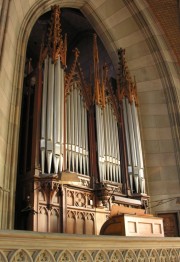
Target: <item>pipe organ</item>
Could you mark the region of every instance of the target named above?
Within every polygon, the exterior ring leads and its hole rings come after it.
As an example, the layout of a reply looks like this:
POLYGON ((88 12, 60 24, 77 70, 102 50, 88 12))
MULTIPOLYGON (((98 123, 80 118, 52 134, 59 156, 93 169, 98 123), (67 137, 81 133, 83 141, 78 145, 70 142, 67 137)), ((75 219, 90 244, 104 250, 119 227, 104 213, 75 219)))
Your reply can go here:
POLYGON ((31 166, 30 172, 25 171, 22 179, 23 189, 22 198, 25 203, 28 198, 28 205, 30 212, 24 214, 28 217, 23 217, 24 221, 32 221, 25 227, 31 230, 50 232, 53 227, 53 232, 84 233, 98 234, 99 223, 103 223, 110 212, 112 203, 139 207, 143 207, 146 200, 143 157, 137 107, 138 103, 137 98, 136 83, 131 79, 126 62, 123 49, 119 49, 119 77, 114 85, 108 75, 108 68, 106 64, 101 68, 98 55, 97 35, 94 35, 92 52, 93 76, 89 82, 86 81, 79 61, 80 53, 78 49, 74 49, 74 59, 72 65, 67 67, 67 43, 66 34, 63 41, 60 19, 60 10, 59 6, 53 6, 47 37, 41 49, 37 81, 37 88, 35 88, 35 96, 34 111, 39 115, 35 117, 33 129, 37 132, 32 132, 32 151, 31 158, 36 159, 31 166), (122 204, 115 200, 123 199, 122 204), (56 221, 51 228, 52 221, 56 221), (127 204, 124 199, 128 199, 127 204))

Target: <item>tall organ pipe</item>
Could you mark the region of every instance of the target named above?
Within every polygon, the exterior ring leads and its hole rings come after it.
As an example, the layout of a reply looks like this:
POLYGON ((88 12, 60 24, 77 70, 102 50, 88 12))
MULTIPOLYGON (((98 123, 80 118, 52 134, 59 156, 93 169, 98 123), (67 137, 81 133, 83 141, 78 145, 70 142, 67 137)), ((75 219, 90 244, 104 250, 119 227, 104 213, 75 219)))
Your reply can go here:
POLYGON ((126 102, 126 98, 124 96, 123 101, 123 114, 125 129, 126 145, 127 153, 128 167, 128 171, 130 178, 130 184, 132 192, 133 190, 133 182, 132 171, 133 173, 132 166, 132 158, 131 154, 130 139, 129 129, 128 122, 128 118, 126 102))
POLYGON ((40 143, 41 155, 41 162, 42 174, 44 174, 45 170, 45 159, 46 141, 46 112, 47 94, 47 87, 48 69, 48 56, 45 60, 44 65, 43 86, 42 105, 42 110, 41 127, 41 139, 40 143))
POLYGON ((137 109, 135 105, 135 100, 134 102, 133 100, 131 105, 126 97, 123 100, 123 108, 126 137, 127 154, 128 158, 128 172, 130 177, 131 189, 132 191, 133 189, 133 185, 132 176, 133 176, 135 184, 135 189, 137 194, 139 191, 139 184, 140 186, 140 191, 141 193, 145 193, 145 188, 144 169, 142 151, 141 141, 140 134, 139 124, 137 112, 137 109))
POLYGON ((138 159, 138 167, 139 177, 140 187, 141 193, 145 193, 145 188, 144 171, 144 166, 143 161, 142 148, 140 135, 139 120, 138 122, 137 107, 136 109, 135 104, 133 101, 132 108, 132 112, 134 124, 135 135, 136 139, 136 147, 138 159))
POLYGON ((40 147, 41 151, 41 159, 42 173, 45 173, 45 155, 46 153, 47 167, 47 171, 49 175, 52 171, 52 158, 54 165, 54 173, 58 173, 58 169, 62 172, 63 155, 64 131, 64 72, 61 67, 61 63, 59 58, 54 66, 51 58, 47 57, 44 62, 44 73, 43 84, 42 107, 41 135, 41 143, 40 147))
POLYGON ((58 169, 60 160, 60 152, 61 134, 61 129, 60 124, 62 121, 61 117, 62 117, 61 113, 60 96, 61 79, 60 62, 60 61, 59 58, 55 66, 55 79, 54 98, 54 153, 53 157, 54 163, 54 169, 55 173, 58 173, 58 169))
POLYGON ((64 91, 64 72, 63 67, 62 69, 60 64, 61 80, 61 88, 60 107, 61 113, 60 111, 61 119, 60 136, 60 158, 59 171, 61 172, 63 168, 63 162, 64 146, 64 100, 65 96, 64 91))
POLYGON ((85 123, 84 121, 85 127, 85 146, 86 154, 85 152, 86 156, 85 155, 86 158, 86 169, 85 174, 89 175, 89 166, 88 151, 88 138, 87 123, 87 113, 85 108, 84 107, 85 119, 85 123))

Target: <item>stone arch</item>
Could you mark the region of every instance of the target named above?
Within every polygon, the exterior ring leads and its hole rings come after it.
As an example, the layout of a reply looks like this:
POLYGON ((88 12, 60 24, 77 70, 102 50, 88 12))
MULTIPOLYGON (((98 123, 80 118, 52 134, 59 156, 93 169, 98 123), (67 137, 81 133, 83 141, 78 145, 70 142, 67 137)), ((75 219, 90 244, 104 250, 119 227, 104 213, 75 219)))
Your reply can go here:
POLYGON ((155 262, 160 262, 158 252, 157 254, 157 250, 153 249, 149 250, 147 250, 148 257, 150 261, 155 262))
POLYGON ((65 261, 70 262, 75 262, 75 260, 73 256, 69 250, 64 250, 64 251, 57 255, 56 260, 57 262, 61 262, 65 261))
POLYGON ((167 252, 169 256, 171 262, 172 261, 176 261, 174 262, 179 261, 178 254, 176 250, 177 249, 171 249, 169 250, 168 248, 167 252))
POLYGON ((100 250, 95 254, 94 259, 93 261, 98 262, 98 261, 109 262, 109 258, 107 254, 104 250, 100 250))
POLYGON ((33 261, 35 262, 46 261, 50 261, 55 262, 55 259, 52 253, 48 250, 43 250, 35 252, 35 254, 33 256, 33 261))
MULTIPOLYGON (((80 8, 84 15, 88 18, 92 25, 98 24, 97 28, 95 28, 97 32, 100 36, 112 60, 117 64, 117 59, 116 48, 120 46, 115 40, 114 34, 111 29, 111 22, 108 27, 107 25, 108 24, 101 20, 100 14, 95 9, 95 4, 93 0, 89 1, 83 0, 76 2, 75 0, 74 2, 67 0, 62 1, 58 0, 53 0, 49 2, 45 0, 39 1, 37 0, 30 8, 23 19, 19 32, 17 43, 17 49, 15 63, 14 67, 13 86, 11 102, 10 115, 9 119, 12 119, 13 124, 16 123, 16 128, 12 128, 9 130, 7 142, 8 147, 7 148, 6 160, 12 168, 11 171, 9 168, 5 169, 5 175, 9 180, 11 184, 10 197, 11 201, 10 201, 8 213, 14 214, 14 199, 13 197, 15 189, 16 179, 16 165, 17 161, 18 139, 19 130, 20 114, 20 108, 22 92, 23 76, 24 66, 26 47, 30 32, 34 24, 38 17, 49 10, 51 5, 58 4, 62 7, 71 7, 80 8), (14 140, 13 147, 11 145, 14 140)), ((169 76, 172 76, 171 69, 167 68, 163 73, 164 76, 166 70, 168 77, 165 82, 165 85, 174 86, 173 81, 169 76)), ((11 215, 7 223, 8 227, 12 228, 14 223, 11 215)), ((137 9, 141 10, 145 9, 143 2, 138 5, 136 0, 137 9)), ((163 53, 160 57, 156 57, 157 61, 162 61, 163 57, 163 53)), ((176 116, 173 116, 173 126, 177 121, 176 116)), ((129 3, 128 0, 124 2, 126 7, 129 3)), ((177 112, 176 107, 172 112, 177 112)), ((178 137, 178 133, 175 133, 175 137, 178 137)), ((171 103, 174 97, 171 96, 171 103)), ((179 132, 176 128, 174 132, 179 132)), ((174 87, 174 92, 176 91, 176 87, 174 87)), ((169 104, 173 107, 172 103, 169 104)), ((150 36, 154 39, 154 36, 150 36)), ((139 15, 143 16, 142 14, 139 15)))
POLYGON ((93 262, 92 256, 91 256, 89 252, 85 250, 86 251, 81 251, 78 255, 76 259, 77 262, 93 262))
POLYGON ((148 262, 148 256, 145 250, 139 250, 138 254, 137 255, 137 260, 143 262, 148 262))
POLYGON ((170 258, 166 249, 161 249, 163 250, 158 250, 159 258, 160 261, 163 262, 170 262, 170 258))
POLYGON ((124 261, 127 262, 138 262, 138 260, 134 252, 132 251, 134 250, 127 250, 124 254, 124 261))
POLYGON ((33 262, 33 260, 31 256, 27 250, 26 250, 21 249, 17 250, 9 255, 8 260, 10 262, 22 261, 33 262))
POLYGON ((124 262, 124 260, 122 254, 119 250, 114 250, 111 255, 110 257, 110 261, 117 262, 124 262))

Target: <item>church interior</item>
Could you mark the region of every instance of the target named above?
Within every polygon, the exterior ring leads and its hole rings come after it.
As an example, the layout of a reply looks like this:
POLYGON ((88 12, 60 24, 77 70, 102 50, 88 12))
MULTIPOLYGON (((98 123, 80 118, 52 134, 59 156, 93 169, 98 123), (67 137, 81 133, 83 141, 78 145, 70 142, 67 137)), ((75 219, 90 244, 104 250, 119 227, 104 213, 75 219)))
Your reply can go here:
MULTIPOLYGON (((180 43, 179 31, 180 23, 180 3, 176 0, 163 0, 164 6, 155 1, 143 0, 109 0, 50 1, 28 0, 28 4, 23 1, 8 0, 1 3, 0 10, 1 31, 0 36, 0 94, 1 98, 0 109, 1 126, 0 131, 0 229, 4 232, 23 232, 28 235, 28 231, 45 234, 60 233, 71 236, 88 235, 110 235, 154 237, 176 238, 180 237, 180 154, 179 131, 180 43)), ((74 261, 69 258, 62 260, 65 255, 55 254, 52 261, 74 261)), ((108 259, 101 260, 92 253, 91 258, 83 261, 117 261, 108 259)), ((122 261, 136 261, 125 255, 121 252, 122 261)), ((0 259, 5 257, 4 253, 0 253, 0 259)), ((10 261, 16 261, 13 254, 10 261)), ((82 261, 79 254, 76 261, 82 261)))

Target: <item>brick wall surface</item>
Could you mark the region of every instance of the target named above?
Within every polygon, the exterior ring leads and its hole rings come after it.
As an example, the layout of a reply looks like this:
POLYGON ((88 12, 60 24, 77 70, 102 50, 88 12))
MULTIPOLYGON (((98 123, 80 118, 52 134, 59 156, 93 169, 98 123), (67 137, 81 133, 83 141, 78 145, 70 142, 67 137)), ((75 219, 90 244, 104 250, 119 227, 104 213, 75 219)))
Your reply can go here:
POLYGON ((174 52, 177 58, 179 65, 180 63, 180 12, 177 0, 163 0, 159 1, 155 0, 146 0, 152 10, 154 14, 161 26, 168 40, 170 45, 174 52))

